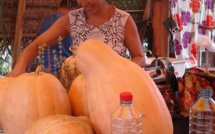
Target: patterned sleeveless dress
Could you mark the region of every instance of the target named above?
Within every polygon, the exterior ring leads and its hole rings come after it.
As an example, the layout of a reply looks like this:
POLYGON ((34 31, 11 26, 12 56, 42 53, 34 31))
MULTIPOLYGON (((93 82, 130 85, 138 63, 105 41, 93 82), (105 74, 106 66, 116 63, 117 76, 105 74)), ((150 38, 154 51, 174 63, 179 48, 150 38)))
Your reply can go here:
POLYGON ((102 41, 108 45, 116 52, 120 55, 124 57, 126 57, 126 51, 125 40, 124 29, 128 16, 130 16, 131 15, 126 12, 118 9, 114 7, 115 11, 113 15, 111 16, 109 20, 102 24, 97 26, 89 24, 87 24, 86 19, 86 17, 84 13, 84 8, 80 8, 69 12, 70 26, 70 34, 72 38, 73 42, 73 44, 75 44, 79 46, 80 44, 88 39, 97 39, 101 41, 102 41))

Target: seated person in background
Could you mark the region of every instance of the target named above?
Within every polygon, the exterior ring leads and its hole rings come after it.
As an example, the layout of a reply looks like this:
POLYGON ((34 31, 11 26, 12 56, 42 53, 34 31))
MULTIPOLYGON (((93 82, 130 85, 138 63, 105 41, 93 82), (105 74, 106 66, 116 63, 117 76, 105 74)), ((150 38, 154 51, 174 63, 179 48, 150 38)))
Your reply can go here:
MULTIPOLYGON (((44 67, 46 71, 53 73, 51 74, 55 74, 59 72, 59 70, 61 62, 59 61, 63 60, 59 58, 66 58, 72 55, 72 53, 69 49, 69 48, 72 44, 72 40, 70 36, 68 34, 61 42, 62 44, 57 43, 52 46, 49 47, 48 50, 44 50, 44 58, 40 60, 44 60, 44 67), (62 48, 61 49, 58 47, 62 46, 62 48), (60 57, 61 56, 63 57, 60 57)), ((40 35, 50 28, 55 21, 64 15, 68 14, 69 11, 72 10, 76 9, 78 6, 77 2, 78 1, 74 0, 69 3, 66 2, 69 0, 62 0, 60 4, 60 6, 58 10, 58 13, 51 15, 47 16, 41 20, 40 25, 39 23, 38 35, 40 35)), ((40 58, 42 58, 41 56, 40 58)))
POLYGON ((202 46, 206 48, 209 52, 215 52, 215 46, 214 42, 212 42, 210 38, 208 36, 204 35, 200 35, 200 38, 199 36, 196 42, 195 40, 195 44, 198 46, 202 46))
POLYGON ((107 3, 106 0, 77 0, 78 4, 83 7, 72 11, 60 18, 47 30, 30 44, 26 47, 20 56, 15 66, 11 72, 6 75, 9 76, 17 76, 25 72, 26 67, 34 60, 38 53, 38 46, 42 44, 46 43, 48 47, 51 46, 58 41, 58 37, 60 36, 64 38, 68 35, 70 35, 73 41, 73 45, 79 46, 83 42, 89 39, 96 39, 102 41, 108 45, 117 53, 122 56, 126 58, 126 50, 128 50, 131 56, 131 61, 135 63, 141 67, 144 67, 145 63, 144 55, 141 43, 135 23, 131 16, 126 12, 118 9, 114 6, 107 3))

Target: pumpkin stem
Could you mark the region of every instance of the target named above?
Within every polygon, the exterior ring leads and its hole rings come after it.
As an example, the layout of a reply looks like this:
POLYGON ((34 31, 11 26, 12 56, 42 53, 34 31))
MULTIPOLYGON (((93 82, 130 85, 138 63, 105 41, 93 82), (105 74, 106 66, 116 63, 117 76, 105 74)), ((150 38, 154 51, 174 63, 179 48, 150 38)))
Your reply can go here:
POLYGON ((73 53, 74 57, 76 54, 77 48, 78 50, 78 45, 77 44, 73 44, 73 45, 69 47, 69 50, 73 53))
POLYGON ((44 68, 40 65, 38 65, 35 71, 35 74, 38 75, 43 69, 44 68))

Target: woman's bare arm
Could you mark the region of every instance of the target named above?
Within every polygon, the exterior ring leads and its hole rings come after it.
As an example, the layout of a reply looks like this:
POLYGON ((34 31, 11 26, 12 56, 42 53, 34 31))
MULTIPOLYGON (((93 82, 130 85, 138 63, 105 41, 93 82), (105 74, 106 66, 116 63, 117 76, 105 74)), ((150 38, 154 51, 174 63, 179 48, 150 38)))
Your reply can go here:
POLYGON ((125 42, 126 46, 128 49, 130 53, 131 57, 131 61, 132 61, 142 67, 146 66, 145 65, 144 53, 142 47, 138 32, 135 24, 131 16, 129 16, 126 23, 125 28, 125 42))
POLYGON ((70 16, 66 15, 57 20, 49 29, 39 36, 31 43, 27 46, 21 54, 15 66, 11 72, 6 75, 8 76, 12 76, 14 77, 19 75, 25 73, 26 68, 28 67, 31 62, 35 59, 38 54, 38 47, 43 44, 48 44, 46 45, 49 46, 53 45, 58 42, 59 35, 60 36, 63 38, 69 35, 69 17, 70 16))

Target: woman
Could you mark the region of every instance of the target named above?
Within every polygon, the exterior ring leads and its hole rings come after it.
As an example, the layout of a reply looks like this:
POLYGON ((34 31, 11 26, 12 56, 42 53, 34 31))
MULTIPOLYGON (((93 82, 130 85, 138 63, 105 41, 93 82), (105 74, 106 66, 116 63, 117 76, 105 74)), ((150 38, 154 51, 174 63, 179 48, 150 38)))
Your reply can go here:
POLYGON ((105 0, 78 0, 78 2, 82 7, 82 8, 69 12, 69 14, 64 16, 59 19, 52 25, 50 29, 49 29, 27 46, 20 56, 18 61, 14 68, 7 76, 17 76, 25 72, 25 70, 30 63, 34 60, 38 53, 38 46, 45 43, 49 46, 56 43, 59 36, 63 37, 63 38, 70 34, 72 38, 74 44, 79 45, 84 41, 91 38, 98 39, 103 41, 113 48, 116 52, 122 56, 125 56, 125 51, 127 47, 131 56, 131 61, 132 61, 142 67, 143 67, 145 63, 144 59, 144 55, 138 33, 134 22, 131 16, 125 12, 118 9, 111 5, 108 5, 105 0))
POLYGON ((211 52, 215 52, 215 44, 214 43, 208 36, 204 35, 200 35, 196 41, 194 43, 198 46, 202 46, 207 49, 207 51, 211 52))
MULTIPOLYGON (((43 65, 44 69, 53 74, 61 73, 60 72, 60 64, 58 63, 59 61, 54 58, 56 57, 60 58, 58 57, 62 56, 62 58, 67 58, 72 55, 72 53, 69 49, 69 47, 73 44, 71 39, 70 35, 67 35, 61 42, 61 48, 59 48, 59 44, 58 43, 53 45, 46 50, 44 50, 43 57, 44 63, 43 65)), ((67 13, 71 10, 77 9, 78 5, 76 0, 72 0, 70 4, 66 2, 69 0, 61 0, 60 5, 60 6, 57 13, 46 16, 42 19, 39 25, 38 30, 38 36, 45 32, 48 29, 53 25, 55 21, 64 15, 69 14, 67 13)))

